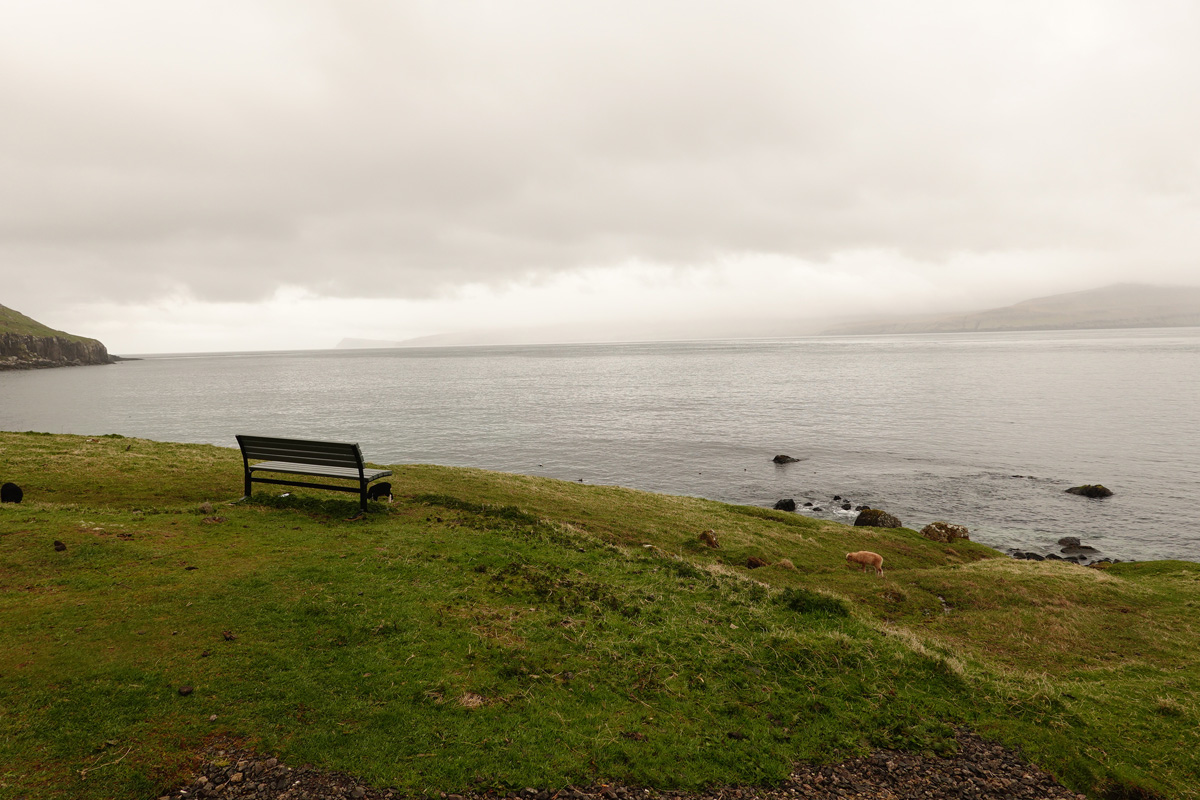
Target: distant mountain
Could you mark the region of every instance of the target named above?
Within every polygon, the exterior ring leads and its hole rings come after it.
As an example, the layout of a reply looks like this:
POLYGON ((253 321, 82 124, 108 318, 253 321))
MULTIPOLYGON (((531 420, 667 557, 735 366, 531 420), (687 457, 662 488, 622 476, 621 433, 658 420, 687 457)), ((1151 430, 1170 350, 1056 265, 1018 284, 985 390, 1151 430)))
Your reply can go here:
POLYGON ((1179 327, 1200 326, 1200 287, 1167 287, 1136 284, 1117 284, 1101 288, 1032 299, 1009 306, 965 314, 846 323, 823 331, 822 335, 841 335, 1056 330, 1179 327))
POLYGON ((37 368, 112 363, 112 359, 103 344, 96 340, 53 329, 16 311, 0 305, 0 370, 37 368))

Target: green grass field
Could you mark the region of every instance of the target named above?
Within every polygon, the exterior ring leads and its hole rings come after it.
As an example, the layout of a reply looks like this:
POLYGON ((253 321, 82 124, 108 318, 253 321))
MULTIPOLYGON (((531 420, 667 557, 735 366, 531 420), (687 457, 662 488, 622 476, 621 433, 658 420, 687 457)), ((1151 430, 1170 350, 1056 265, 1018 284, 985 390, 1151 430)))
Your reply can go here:
POLYGON ((242 463, 236 449, 103 437, 0 433, 0 479, 23 486, 25 502, 0 506, 0 797, 58 798, 151 797, 184 777, 206 742, 221 738, 417 793, 623 781, 666 788, 778 782, 796 760, 831 762, 880 746, 944 753, 955 746, 950 725, 963 723, 1013 747, 1075 789, 1096 797, 1197 798, 1200 743, 1200 565, 1188 562, 1123 563, 1102 571, 1062 563, 1013 561, 979 544, 938 545, 909 530, 858 529, 770 510, 490 472, 429 466, 392 466, 396 503, 375 505, 361 518, 352 495, 281 489, 240 504, 242 463), (884 555, 885 578, 847 570, 843 554, 863 548, 884 555), (710 529, 722 546, 710 550, 697 537, 710 529), (771 565, 750 571, 750 555, 771 565))

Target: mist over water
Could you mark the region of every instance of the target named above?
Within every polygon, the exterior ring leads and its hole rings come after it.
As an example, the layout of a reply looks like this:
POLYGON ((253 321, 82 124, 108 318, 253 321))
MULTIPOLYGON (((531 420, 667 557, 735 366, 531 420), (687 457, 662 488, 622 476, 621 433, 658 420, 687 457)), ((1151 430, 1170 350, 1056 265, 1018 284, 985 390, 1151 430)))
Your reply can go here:
POLYGON ((1200 558, 1200 531, 1180 523, 1200 517, 1200 461, 1194 453, 1200 429, 1200 329, 929 335, 639 344, 373 350, 160 357, 108 366, 0 374, 0 429, 134 436, 235 447, 235 433, 357 441, 375 463, 433 463, 486 468, 765 506, 788 496, 826 509, 818 515, 852 522, 854 514, 830 505, 834 495, 890 511, 914 529, 938 518, 970 527, 973 539, 997 548, 1052 552, 1068 534, 1118 559, 1200 558), (1111 499, 1091 500, 1063 493, 1067 487, 1102 482, 1116 493, 1111 499), (781 467, 770 462, 777 453, 801 459, 781 467))

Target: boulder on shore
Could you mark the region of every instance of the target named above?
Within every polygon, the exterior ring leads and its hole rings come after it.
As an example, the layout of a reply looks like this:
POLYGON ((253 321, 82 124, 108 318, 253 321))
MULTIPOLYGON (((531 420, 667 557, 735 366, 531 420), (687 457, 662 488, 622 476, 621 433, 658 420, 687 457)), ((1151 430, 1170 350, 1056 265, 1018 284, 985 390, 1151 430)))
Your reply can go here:
POLYGON ((896 517, 884 511, 877 509, 869 509, 859 513, 854 522, 854 526, 866 526, 884 528, 898 528, 902 527, 901 521, 896 517))
POLYGON ((795 499, 781 499, 774 504, 774 509, 792 512, 796 511, 796 504, 795 499))
POLYGON ((920 534, 925 538, 939 543, 950 544, 959 540, 969 540, 969 530, 964 526, 949 523, 942 521, 935 521, 921 529, 920 534))
POLYGON ((1069 488, 1065 490, 1068 493, 1093 498, 1105 498, 1113 496, 1113 492, 1104 486, 1098 484, 1094 485, 1085 485, 1069 488))
POLYGON ((775 456, 772 460, 774 463, 779 464, 795 463, 800 460, 786 455, 779 454, 775 456))

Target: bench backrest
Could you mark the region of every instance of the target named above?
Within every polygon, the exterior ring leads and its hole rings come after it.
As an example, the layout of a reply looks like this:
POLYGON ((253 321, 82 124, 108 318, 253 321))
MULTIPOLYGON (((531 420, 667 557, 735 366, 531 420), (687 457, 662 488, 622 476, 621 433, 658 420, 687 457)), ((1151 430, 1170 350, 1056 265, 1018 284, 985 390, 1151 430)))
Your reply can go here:
POLYGON ((358 443, 346 443, 274 438, 257 436, 237 435, 236 437, 245 460, 264 460, 338 467, 346 467, 363 470, 363 458, 358 443))

